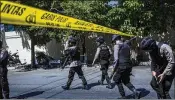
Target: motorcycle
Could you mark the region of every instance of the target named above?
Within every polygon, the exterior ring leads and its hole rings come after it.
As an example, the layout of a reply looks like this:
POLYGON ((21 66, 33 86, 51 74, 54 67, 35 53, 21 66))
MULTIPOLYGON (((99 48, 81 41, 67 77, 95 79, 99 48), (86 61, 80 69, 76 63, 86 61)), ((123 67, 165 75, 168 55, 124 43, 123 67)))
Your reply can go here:
POLYGON ((13 67, 18 65, 22 65, 22 64, 19 58, 18 52, 16 52, 12 54, 11 55, 11 51, 9 54, 8 63, 9 67, 13 67))
POLYGON ((38 67, 45 69, 54 68, 59 67, 60 61, 53 58, 47 55, 43 52, 36 52, 36 63, 38 67))

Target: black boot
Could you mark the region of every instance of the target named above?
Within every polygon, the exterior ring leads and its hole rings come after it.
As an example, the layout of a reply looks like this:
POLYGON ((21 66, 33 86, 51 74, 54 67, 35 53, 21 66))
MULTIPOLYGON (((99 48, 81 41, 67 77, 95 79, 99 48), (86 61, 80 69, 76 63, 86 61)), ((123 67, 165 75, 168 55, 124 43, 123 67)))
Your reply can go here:
POLYGON ((170 93, 165 92, 165 99, 171 99, 170 95, 168 94, 170 93))
POLYGON ((141 93, 135 89, 135 87, 130 83, 126 84, 126 86, 133 92, 135 100, 136 99, 140 99, 141 93))
POLYGON ((88 90, 89 89, 88 85, 83 85, 83 89, 88 90))
POLYGON ((135 91, 135 93, 133 94, 135 94, 134 98, 136 99, 140 99, 141 95, 141 92, 135 91))
POLYGON ((67 85, 61 87, 65 90, 69 90, 70 88, 70 84, 71 86, 72 80, 70 79, 68 79, 67 85))
POLYGON ((116 83, 118 87, 119 92, 122 98, 126 97, 125 96, 125 93, 122 83, 116 83))
POLYGON ((111 89, 113 88, 111 84, 108 84, 108 86, 106 86, 106 88, 111 89))
POLYGON ((61 87, 65 90, 69 90, 70 88, 70 87, 66 85, 61 87))
POLYGON ((104 85, 103 81, 99 80, 98 82, 100 85, 104 85))
POLYGON ((163 99, 160 94, 157 93, 157 98, 159 99, 163 99))
POLYGON ((116 99, 127 99, 127 97, 125 96, 123 96, 121 97, 116 99))
POLYGON ((111 89, 112 89, 112 87, 110 79, 108 75, 105 76, 105 77, 108 84, 108 86, 106 86, 106 88, 111 89))

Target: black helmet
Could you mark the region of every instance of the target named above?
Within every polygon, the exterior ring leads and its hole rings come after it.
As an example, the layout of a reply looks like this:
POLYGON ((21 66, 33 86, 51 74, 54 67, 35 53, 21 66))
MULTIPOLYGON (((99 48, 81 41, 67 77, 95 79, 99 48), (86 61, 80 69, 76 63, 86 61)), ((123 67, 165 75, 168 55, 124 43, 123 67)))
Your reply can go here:
POLYGON ((70 37, 68 41, 70 42, 68 43, 76 44, 77 40, 75 37, 70 37))
POLYGON ((103 43, 104 43, 105 40, 104 39, 102 36, 98 36, 100 37, 97 37, 96 42, 103 43))
POLYGON ((150 50, 154 49, 154 48, 156 45, 156 41, 149 37, 147 37, 143 39, 140 44, 140 48, 143 50, 150 50))
POLYGON ((112 38, 112 42, 114 42, 116 40, 121 40, 121 36, 119 35, 113 35, 112 38))

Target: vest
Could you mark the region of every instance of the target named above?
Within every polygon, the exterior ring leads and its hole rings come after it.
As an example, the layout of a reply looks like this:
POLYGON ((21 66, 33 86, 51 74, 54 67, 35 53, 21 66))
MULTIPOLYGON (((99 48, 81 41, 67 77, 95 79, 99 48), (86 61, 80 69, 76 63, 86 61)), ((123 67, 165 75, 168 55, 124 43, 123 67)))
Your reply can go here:
POLYGON ((100 60, 109 60, 110 56, 109 47, 108 49, 107 45, 103 44, 99 46, 100 50, 99 56, 100 60))
POLYGON ((119 57, 119 62, 118 60, 119 66, 125 66, 130 65, 131 61, 130 60, 130 48, 128 44, 124 43, 123 44, 119 44, 120 47, 118 55, 119 57))

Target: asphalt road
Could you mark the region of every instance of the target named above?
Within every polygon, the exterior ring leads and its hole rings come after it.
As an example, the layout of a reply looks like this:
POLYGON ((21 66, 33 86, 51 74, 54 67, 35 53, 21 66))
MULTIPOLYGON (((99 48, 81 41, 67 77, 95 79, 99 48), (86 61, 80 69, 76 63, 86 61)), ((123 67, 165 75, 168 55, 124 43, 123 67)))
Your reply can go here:
MULTIPOLYGON (((9 70, 8 76, 10 87, 10 96, 11 98, 26 99, 37 99, 41 98, 46 99, 116 99, 120 97, 117 86, 116 86, 112 89, 108 89, 107 90, 106 85, 99 85, 97 81, 100 79, 101 75, 100 69, 99 68, 83 67, 84 73, 89 85, 89 90, 83 90, 81 89, 82 85, 82 83, 80 79, 79 79, 77 75, 75 75, 74 80, 71 86, 71 90, 64 90, 60 87, 63 86, 67 82, 68 70, 69 69, 66 69, 62 71, 59 69, 51 69, 47 70, 39 69, 33 71, 23 72, 17 72, 14 70, 9 70)), ((151 79, 151 75, 150 68, 146 66, 139 66, 133 68, 133 75, 135 76, 131 76, 131 81, 135 86, 142 94, 142 98, 147 99, 152 99, 156 98, 156 94, 153 90, 149 84, 151 79)), ((128 98, 132 98, 132 92, 128 89, 125 87, 126 94, 128 98)), ((174 98, 174 82, 173 84, 170 91, 170 95, 174 98)), ((109 69, 109 72, 111 72, 111 69, 109 69)))

